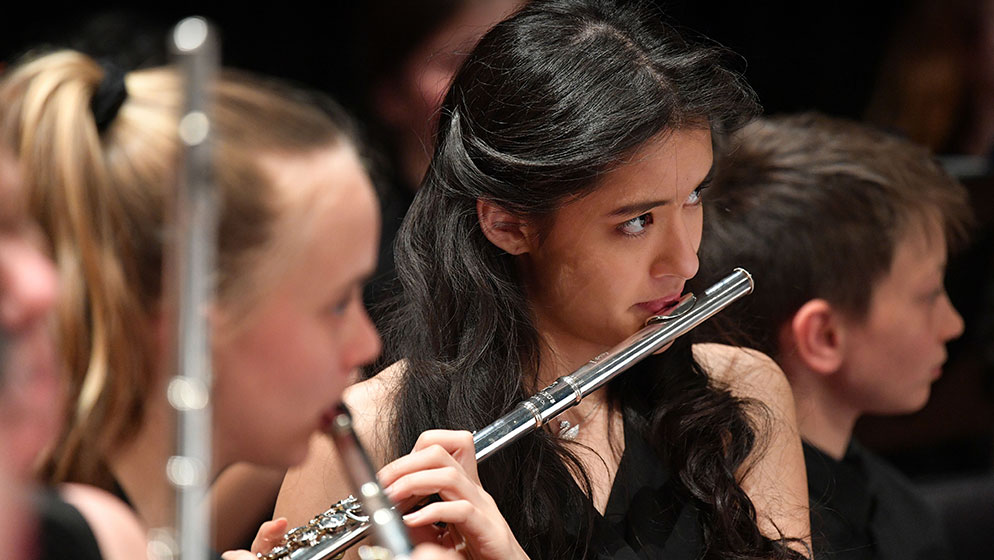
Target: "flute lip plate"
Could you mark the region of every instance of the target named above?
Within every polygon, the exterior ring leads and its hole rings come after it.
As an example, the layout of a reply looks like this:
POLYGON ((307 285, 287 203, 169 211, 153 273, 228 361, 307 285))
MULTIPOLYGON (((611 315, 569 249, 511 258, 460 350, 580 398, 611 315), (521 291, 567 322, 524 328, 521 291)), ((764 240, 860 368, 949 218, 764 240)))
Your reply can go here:
POLYGON ((695 307, 697 299, 693 293, 689 293, 682 297, 675 307, 667 314, 653 316, 647 319, 645 323, 646 326, 671 320, 686 314, 695 307))

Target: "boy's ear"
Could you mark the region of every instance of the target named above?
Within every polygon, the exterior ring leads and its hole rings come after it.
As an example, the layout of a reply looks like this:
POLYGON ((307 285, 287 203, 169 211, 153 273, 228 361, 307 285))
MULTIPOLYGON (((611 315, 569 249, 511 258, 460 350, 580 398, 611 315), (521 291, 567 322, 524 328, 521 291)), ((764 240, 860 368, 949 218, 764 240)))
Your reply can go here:
POLYGON ((489 241, 499 248, 512 255, 519 255, 530 252, 534 229, 529 221, 514 214, 491 202, 477 199, 477 214, 482 231, 489 241))
POLYGON ((841 315, 824 299, 814 299, 805 303, 794 315, 789 325, 795 346, 796 354, 808 368, 820 374, 829 375, 839 370, 843 363, 845 340, 845 329, 841 322, 841 315))

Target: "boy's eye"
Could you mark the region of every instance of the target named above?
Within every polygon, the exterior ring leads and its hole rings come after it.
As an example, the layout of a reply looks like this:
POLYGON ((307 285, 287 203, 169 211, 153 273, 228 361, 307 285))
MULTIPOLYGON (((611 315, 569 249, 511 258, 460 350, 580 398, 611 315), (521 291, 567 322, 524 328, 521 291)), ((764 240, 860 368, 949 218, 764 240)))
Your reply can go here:
POLYGON ((642 234, 645 230, 647 226, 653 223, 653 218, 651 213, 646 213, 626 221, 618 226, 618 229, 624 234, 632 236, 636 236, 642 234))
POLYGON ((930 290, 926 295, 926 299, 931 302, 934 302, 938 300, 946 294, 945 286, 942 285, 937 288, 930 290))

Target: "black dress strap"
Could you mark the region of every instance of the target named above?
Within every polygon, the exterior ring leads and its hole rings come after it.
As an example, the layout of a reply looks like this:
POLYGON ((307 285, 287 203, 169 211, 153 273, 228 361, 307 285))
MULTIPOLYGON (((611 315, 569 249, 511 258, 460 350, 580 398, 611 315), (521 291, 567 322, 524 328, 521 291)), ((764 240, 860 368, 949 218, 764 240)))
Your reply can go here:
POLYGON ((702 545, 702 533, 697 510, 689 501, 665 466, 664 462, 638 432, 625 413, 625 447, 611 491, 604 516, 595 517, 594 537, 598 558, 625 559, 649 559, 664 558, 675 560, 699 558, 702 545))
POLYGON ((43 489, 37 493, 34 501, 39 520, 38 544, 39 548, 38 560, 103 560, 96 538, 86 520, 76 508, 65 501, 52 489, 43 489))

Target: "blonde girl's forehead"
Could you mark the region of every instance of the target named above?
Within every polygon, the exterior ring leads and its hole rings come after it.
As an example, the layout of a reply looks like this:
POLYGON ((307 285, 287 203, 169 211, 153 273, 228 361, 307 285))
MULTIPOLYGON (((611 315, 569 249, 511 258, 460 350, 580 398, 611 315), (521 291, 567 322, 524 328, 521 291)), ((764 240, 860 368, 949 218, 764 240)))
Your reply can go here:
POLYGON ((337 213, 349 211, 351 199, 343 179, 361 169, 353 149, 336 145, 299 154, 268 153, 259 155, 258 161, 264 177, 269 185, 271 210, 273 216, 267 238, 246 264, 243 278, 236 281, 230 294, 224 298, 231 304, 242 307, 247 313, 288 271, 307 265, 308 253, 315 243, 330 243, 335 240, 320 239, 322 226, 337 213))

